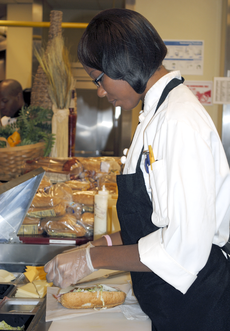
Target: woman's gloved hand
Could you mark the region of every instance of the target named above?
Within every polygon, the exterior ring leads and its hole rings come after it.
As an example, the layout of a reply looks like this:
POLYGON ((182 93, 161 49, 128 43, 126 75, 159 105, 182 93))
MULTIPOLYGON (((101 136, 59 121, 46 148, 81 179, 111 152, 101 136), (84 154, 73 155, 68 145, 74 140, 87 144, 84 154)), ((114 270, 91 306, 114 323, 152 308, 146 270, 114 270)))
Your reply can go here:
POLYGON ((94 267, 93 267, 90 255, 91 246, 87 244, 85 248, 77 249, 72 249, 68 252, 58 255, 50 261, 44 266, 44 269, 47 274, 47 282, 53 282, 54 285, 59 287, 64 288, 68 286, 76 284, 80 280, 95 271, 94 267))

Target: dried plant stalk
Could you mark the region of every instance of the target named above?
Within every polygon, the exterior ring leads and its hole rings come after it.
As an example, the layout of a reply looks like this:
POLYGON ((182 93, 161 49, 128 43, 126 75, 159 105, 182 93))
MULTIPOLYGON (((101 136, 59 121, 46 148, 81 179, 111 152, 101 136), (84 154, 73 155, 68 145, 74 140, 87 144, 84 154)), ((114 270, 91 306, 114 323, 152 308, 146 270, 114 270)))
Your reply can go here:
POLYGON ((69 53, 67 49, 64 45, 64 40, 62 35, 59 35, 52 39, 46 51, 42 48, 39 50, 35 48, 35 55, 45 74, 48 80, 48 90, 50 98, 53 103, 57 109, 62 109, 69 108, 71 93, 72 76, 70 60, 69 59, 69 53))
POLYGON ((46 51, 43 49, 35 50, 35 54, 48 80, 48 92, 53 105, 52 109, 54 113, 52 120, 52 133, 56 135, 55 143, 52 149, 51 154, 52 157, 68 157, 68 120, 70 100, 71 96, 72 78, 71 65, 69 59, 69 54, 64 45, 64 41, 62 35, 58 35, 52 39, 47 47, 46 51))

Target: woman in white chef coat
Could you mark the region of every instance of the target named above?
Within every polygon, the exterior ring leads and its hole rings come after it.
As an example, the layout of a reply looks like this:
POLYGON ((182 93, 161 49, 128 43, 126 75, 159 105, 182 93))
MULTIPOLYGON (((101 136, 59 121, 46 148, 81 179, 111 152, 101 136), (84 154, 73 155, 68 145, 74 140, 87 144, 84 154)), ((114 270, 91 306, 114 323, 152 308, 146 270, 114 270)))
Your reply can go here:
POLYGON ((79 60, 98 88, 97 93, 99 97, 105 97, 115 106, 120 106, 124 111, 133 109, 142 99, 144 106, 139 116, 139 122, 129 150, 123 174, 117 177, 118 193, 117 211, 122 233, 115 233, 56 257, 46 264, 47 279, 62 288, 75 283, 98 268, 124 270, 131 271, 134 292, 144 312, 152 319, 152 330, 163 331, 211 331, 230 330, 230 264, 221 248, 226 244, 229 234, 230 204, 230 175, 228 163, 218 134, 210 117, 196 98, 184 84, 179 71, 168 72, 162 64, 167 50, 162 40, 152 25, 139 13, 124 9, 113 9, 100 12, 89 24, 83 35, 78 48, 79 60))

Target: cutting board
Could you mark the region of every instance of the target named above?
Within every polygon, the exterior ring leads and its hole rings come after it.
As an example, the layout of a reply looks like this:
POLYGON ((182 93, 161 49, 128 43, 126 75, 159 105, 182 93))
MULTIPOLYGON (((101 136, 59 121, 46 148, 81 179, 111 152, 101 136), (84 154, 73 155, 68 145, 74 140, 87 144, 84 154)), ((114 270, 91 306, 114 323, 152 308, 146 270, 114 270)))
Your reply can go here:
MULTIPOLYGON (((151 323, 150 319, 140 320, 128 320, 122 313, 118 312, 105 313, 88 315, 70 318, 61 320, 53 321, 48 331, 74 331, 78 330, 91 331, 130 331, 151 331, 151 323)), ((130 275, 122 275, 112 279, 107 279, 102 282, 108 285, 115 282, 118 284, 123 284, 128 281, 130 281, 130 275)), ((116 272, 113 270, 108 270, 110 269, 102 270, 101 269, 88 276, 84 280, 88 281, 95 277, 102 276, 106 274, 116 272)))

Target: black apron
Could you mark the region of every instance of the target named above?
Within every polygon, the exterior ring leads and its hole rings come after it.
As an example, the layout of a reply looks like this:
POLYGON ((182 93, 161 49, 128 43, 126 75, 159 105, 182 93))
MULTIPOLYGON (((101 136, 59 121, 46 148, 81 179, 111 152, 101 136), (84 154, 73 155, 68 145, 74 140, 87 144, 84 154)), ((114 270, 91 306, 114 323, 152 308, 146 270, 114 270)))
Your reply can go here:
MULTIPOLYGON (((197 278, 184 295, 153 272, 131 272, 134 293, 142 309, 150 318, 152 322, 152 330, 157 331, 230 331, 230 264, 226 259, 218 246, 213 245, 209 258, 205 266, 199 273, 197 278)), ((142 153, 141 153, 136 168, 136 173, 117 176, 118 192, 117 211, 121 229, 122 238, 124 245, 137 244, 139 239, 159 229, 151 222, 152 209, 152 203, 147 192, 142 172, 140 168, 142 153)), ((163 92, 155 112, 156 112, 171 90, 183 81, 174 78, 166 87, 163 92)))

